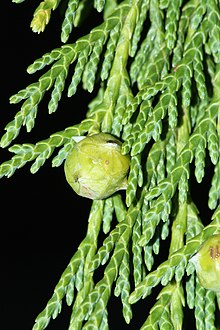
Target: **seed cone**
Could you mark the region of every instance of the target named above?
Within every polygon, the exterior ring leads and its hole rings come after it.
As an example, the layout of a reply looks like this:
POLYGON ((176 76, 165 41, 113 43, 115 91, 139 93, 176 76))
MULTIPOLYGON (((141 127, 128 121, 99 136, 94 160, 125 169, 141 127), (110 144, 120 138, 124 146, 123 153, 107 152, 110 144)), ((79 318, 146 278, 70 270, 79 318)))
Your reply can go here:
POLYGON ((220 292, 220 235, 214 235, 206 240, 201 247, 197 254, 191 258, 191 260, 195 266, 198 278, 201 284, 204 288, 209 289, 216 292, 220 292))
POLYGON ((92 199, 103 199, 108 197, 118 190, 126 189, 127 185, 127 175, 130 164, 130 156, 121 154, 121 148, 122 142, 111 135, 106 133, 99 133, 87 137, 75 144, 73 148, 66 159, 64 167, 66 178, 69 184, 78 195, 92 199))

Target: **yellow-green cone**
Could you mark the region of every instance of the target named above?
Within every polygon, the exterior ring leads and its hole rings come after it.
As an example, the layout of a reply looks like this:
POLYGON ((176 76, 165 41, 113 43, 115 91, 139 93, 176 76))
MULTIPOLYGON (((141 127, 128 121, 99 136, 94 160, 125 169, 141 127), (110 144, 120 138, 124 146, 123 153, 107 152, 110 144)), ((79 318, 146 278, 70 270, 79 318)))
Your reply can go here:
POLYGON ((73 189, 78 195, 92 199, 103 199, 108 197, 118 190, 126 189, 127 185, 127 175, 130 164, 130 156, 121 154, 121 148, 122 142, 111 135, 106 133, 100 133, 94 135, 88 136, 79 142, 75 144, 73 148, 67 157, 64 168, 67 181, 73 189))
POLYGON ((209 289, 216 292, 220 292, 220 235, 214 235, 206 240, 201 247, 197 254, 191 258, 191 260, 195 266, 197 275, 199 279, 200 283, 204 288, 209 289))

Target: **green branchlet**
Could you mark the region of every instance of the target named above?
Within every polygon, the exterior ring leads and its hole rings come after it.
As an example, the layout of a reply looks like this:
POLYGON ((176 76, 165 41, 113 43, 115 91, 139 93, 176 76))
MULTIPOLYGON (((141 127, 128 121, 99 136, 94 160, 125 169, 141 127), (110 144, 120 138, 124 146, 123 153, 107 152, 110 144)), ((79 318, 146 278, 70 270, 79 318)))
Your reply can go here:
MULTIPOLYGON (((48 304, 36 319, 34 330, 41 330, 46 328, 51 318, 56 318, 62 308, 62 300, 66 297, 67 304, 73 306, 69 329, 108 329, 108 303, 112 294, 121 299, 123 316, 128 324, 132 318, 132 305, 142 298, 147 298, 157 285, 163 286, 141 329, 182 329, 186 304, 194 313, 196 329, 216 329, 215 310, 219 313, 220 303, 219 294, 204 288, 199 281, 190 258, 198 252, 202 244, 213 235, 220 233, 220 208, 219 204, 220 188, 220 35, 220 7, 216 0, 204 1, 126 0, 122 1, 96 0, 92 3, 86 0, 68 0, 61 30, 61 41, 66 43, 74 26, 80 26, 93 5, 102 16, 104 22, 71 44, 66 44, 45 54, 28 67, 27 71, 31 74, 48 66, 48 70, 34 83, 21 90, 10 98, 12 104, 23 103, 12 121, 8 123, 0 142, 1 147, 7 147, 19 134, 24 125, 29 133, 34 126, 40 103, 46 93, 51 90, 51 98, 48 104, 49 115, 58 110, 63 93, 67 92, 68 97, 74 97, 80 83, 87 92, 93 92, 98 85, 97 95, 89 105, 85 119, 34 144, 26 143, 12 145, 9 149, 15 156, 0 165, 0 175, 9 177, 28 162, 32 163, 30 172, 35 173, 52 155, 55 150, 60 148, 52 161, 52 166, 61 166, 75 143, 72 137, 90 135, 101 132, 108 133, 123 141, 122 153, 130 155, 131 159, 126 196, 116 193, 104 200, 94 200, 90 213, 87 233, 60 279, 48 304), (211 221, 204 227, 203 214, 199 215, 191 195, 191 179, 193 175, 199 185, 204 179, 209 169, 207 163, 213 170, 207 206, 214 212, 211 221), (164 241, 170 241, 166 259, 155 268, 155 260, 159 257, 164 241), (103 266, 103 277, 96 283, 93 275, 103 266), (99 248, 98 243, 101 227, 105 236, 99 248), (68 76, 70 80, 69 86, 65 86, 68 76)), ((49 22, 51 12, 58 7, 60 0, 44 0, 36 9, 31 26, 35 32, 41 32, 49 22)))

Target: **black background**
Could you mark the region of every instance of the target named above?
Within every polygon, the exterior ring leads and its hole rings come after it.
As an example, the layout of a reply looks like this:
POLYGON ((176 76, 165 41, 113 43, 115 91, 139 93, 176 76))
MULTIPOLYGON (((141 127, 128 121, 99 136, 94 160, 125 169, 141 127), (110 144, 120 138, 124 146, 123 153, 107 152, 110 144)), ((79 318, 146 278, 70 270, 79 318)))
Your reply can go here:
MULTIPOLYGON (((1 326, 6 330, 20 329, 25 330, 31 330, 37 315, 41 312, 52 295, 53 290, 66 266, 82 240, 86 236, 87 221, 91 205, 91 201, 76 195, 67 183, 64 176, 63 166, 56 168, 51 168, 51 158, 34 174, 29 173, 30 163, 15 172, 13 176, 9 178, 3 177, 0 182, 1 212, 1 285, 2 290, 1 301, 1 326)), ((62 19, 60 11, 56 10, 52 15, 51 20, 44 33, 38 34, 32 32, 29 26, 36 6, 36 1, 26 1, 18 5, 7 0, 1 7, 0 13, 1 35, 1 61, 0 134, 3 135, 6 124, 12 120, 22 104, 9 105, 9 97, 37 80, 48 68, 29 76, 26 71, 27 67, 36 59, 55 48, 61 46, 60 36, 62 19)), ((59 108, 56 113, 49 115, 47 109, 47 105, 50 99, 50 91, 46 94, 40 105, 34 129, 28 134, 23 126, 19 135, 13 143, 34 143, 47 138, 53 133, 79 122, 84 118, 89 100, 93 98, 96 92, 90 94, 79 87, 77 94, 71 98, 67 98, 65 88, 59 108)), ((121 314, 121 303, 113 297, 109 305, 110 323, 110 329, 117 327, 128 329, 135 329, 140 327, 145 317, 140 314, 140 307, 135 307, 137 314, 131 325, 127 326, 121 314)), ((49 323, 48 330, 63 330, 68 328, 71 309, 64 304, 61 313, 57 319, 49 323)), ((102 18, 94 10, 91 23, 89 18, 81 29, 74 29, 69 42, 74 42, 79 36, 84 34, 102 18)), ((0 149, 0 163, 11 158, 12 154, 5 149, 0 149)))
MULTIPOLYGON (((86 234, 87 222, 91 201, 77 196, 71 189, 65 180, 63 166, 52 168, 50 159, 34 176, 29 170, 31 163, 19 170, 10 178, 2 178, 0 183, 1 209, 1 273, 2 277, 1 284, 3 295, 1 299, 1 327, 8 330, 20 329, 27 330, 31 329, 38 314, 45 306, 52 294, 55 286, 79 244, 86 234)), ((61 24, 59 11, 53 13, 50 23, 44 34, 33 33, 29 27, 34 10, 37 5, 37 1, 26 1, 21 4, 14 4, 8 1, 1 5, 0 15, 1 29, 1 63, 0 132, 2 137, 6 125, 20 109, 21 103, 14 105, 9 105, 9 97, 39 78, 42 72, 30 76, 25 69, 36 59, 55 48, 61 46, 60 36, 61 24)), ((35 128, 28 135, 23 127, 15 143, 35 143, 40 140, 48 138, 50 134, 77 123, 83 118, 87 109, 86 104, 93 97, 82 90, 73 98, 63 97, 62 105, 54 115, 48 115, 47 106, 50 96, 49 91, 40 105, 35 128)), ((60 316, 48 326, 48 329, 68 329, 69 307, 65 317, 65 303, 64 308, 60 316)), ((11 158, 11 154, 6 150, 0 149, 0 162, 6 161, 11 158)), ((73 38, 77 38, 77 30, 73 38)))
MULTIPOLYGON (((3 276, 1 282, 2 295, 1 300, 1 323, 4 330, 12 330, 17 329, 28 330, 32 328, 35 318, 42 310, 52 295, 54 288, 81 240, 85 237, 91 201, 77 196, 68 185, 64 176, 63 166, 56 168, 51 168, 50 158, 41 169, 34 175, 29 172, 30 164, 19 170, 9 179, 2 178, 0 184, 1 212, 1 272, 3 276)), ((37 5, 35 1, 26 1, 21 4, 14 4, 7 0, 0 5, 1 45, 0 133, 2 137, 6 125, 20 109, 21 104, 9 105, 9 97, 38 79, 44 71, 30 76, 25 69, 35 60, 47 52, 61 45, 60 36, 61 26, 60 11, 56 10, 53 14, 50 22, 44 33, 38 35, 33 33, 29 27, 34 9, 37 5)), ((47 105, 50 98, 49 91, 40 105, 35 128, 28 135, 23 127, 15 143, 35 143, 40 140, 48 138, 50 134, 77 123, 83 118, 87 110, 87 104, 94 94, 90 94, 79 88, 78 93, 72 98, 67 98, 64 92, 60 106, 56 113, 49 115, 47 111, 47 105)), ((121 315, 121 304, 113 297, 109 306, 110 322, 110 329, 138 329, 146 318, 149 302, 145 301, 134 306, 134 321, 127 327, 121 315)), ((68 328, 70 309, 64 305, 63 310, 60 316, 48 326, 48 330, 63 330, 68 328)), ((81 30, 75 29, 71 36, 70 42, 74 42, 80 34, 84 35, 90 27, 101 19, 95 11, 92 15, 93 21, 88 20, 81 30)), ((6 161, 11 158, 11 154, 6 150, 0 149, 0 162, 6 161)), ((204 202, 208 191, 204 190, 199 210, 206 213, 207 207, 204 202)))

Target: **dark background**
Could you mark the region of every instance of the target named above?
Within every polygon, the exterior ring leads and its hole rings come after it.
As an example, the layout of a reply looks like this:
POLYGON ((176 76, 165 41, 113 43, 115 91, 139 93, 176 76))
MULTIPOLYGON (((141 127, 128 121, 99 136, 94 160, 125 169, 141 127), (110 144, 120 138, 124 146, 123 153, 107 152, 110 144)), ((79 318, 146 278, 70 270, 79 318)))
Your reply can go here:
MULTIPOLYGON (((52 295, 54 288, 81 240, 85 237, 91 201, 78 196, 69 187, 64 176, 63 166, 56 168, 51 168, 51 158, 45 164, 34 176, 29 172, 30 164, 17 171, 10 179, 2 178, 0 184, 1 210, 1 273, 2 277, 1 285, 3 296, 1 296, 1 325, 6 330, 30 330, 37 315, 41 312, 52 295)), ((13 120, 14 116, 20 109, 21 103, 14 105, 9 105, 9 97, 38 79, 45 71, 29 75, 25 69, 35 60, 47 52, 61 45, 60 36, 62 18, 60 11, 56 10, 53 14, 50 22, 44 33, 38 35, 33 33, 29 27, 33 13, 37 5, 35 1, 26 1, 21 4, 14 4, 9 1, 5 1, 0 10, 1 37, 1 63, 0 116, 0 135, 4 135, 4 128, 9 121, 13 120)), ((89 100, 93 99, 94 93, 90 94, 79 88, 78 92, 73 98, 67 98, 65 91, 56 114, 49 115, 47 111, 47 105, 50 98, 50 90, 45 96, 39 107, 35 128, 28 135, 23 127, 15 143, 33 143, 48 138, 50 134, 77 123, 84 118, 89 100)), ((134 321, 127 327, 121 315, 121 303, 113 297, 109 303, 110 329, 138 329, 143 324, 150 306, 147 300, 134 305, 134 321)), ((63 309, 59 317, 48 326, 47 330, 64 330, 68 328, 70 312, 71 308, 67 308, 64 303, 63 309)), ((74 42, 81 34, 83 35, 102 18, 94 10, 91 23, 89 18, 80 30, 74 29, 69 42, 74 42)), ((207 205, 202 201, 207 199, 207 190, 204 190, 200 206, 200 212, 207 212, 207 205)), ((11 158, 10 152, 0 149, 0 163, 11 158)), ((194 198, 199 198, 196 192, 194 198)))
MULTIPOLYGON (((65 180, 63 166, 52 168, 50 159, 34 176, 29 170, 31 163, 19 170, 10 178, 2 178, 0 184, 1 208, 1 273, 3 277, 1 281, 3 296, 1 294, 1 327, 7 330, 21 329, 26 330, 31 329, 38 314, 45 306, 52 294, 55 286, 79 244, 86 234, 87 222, 91 201, 78 197, 71 189, 65 180)), ((36 59, 40 57, 45 53, 61 45, 60 37, 61 21, 56 21, 60 15, 59 11, 53 13, 49 26, 43 34, 34 34, 29 27, 34 10, 37 5, 37 1, 26 1, 21 4, 14 4, 9 1, 5 1, 0 10, 1 34, 1 60, 0 135, 4 135, 4 128, 8 122, 12 120, 22 103, 15 105, 9 105, 9 97, 38 79, 42 72, 30 76, 25 69, 36 59)), ((60 109, 54 115, 48 115, 47 106, 50 96, 50 92, 45 95, 45 99, 39 107, 38 116, 36 120, 36 126, 29 135, 23 127, 15 143, 33 143, 46 138, 51 134, 79 122, 83 117, 87 109, 85 104, 92 96, 82 91, 74 98, 64 97, 60 109)), ((56 321, 52 321, 48 329, 67 329, 70 308, 66 309, 64 303, 64 311, 56 321)), ((10 152, 0 149, 0 163, 11 158, 10 152)))
MULTIPOLYGON (((35 175, 31 174, 29 170, 31 163, 16 171, 11 178, 2 178, 0 184, 1 208, 1 286, 3 295, 1 295, 1 326, 6 330, 31 330, 37 315, 41 312, 52 295, 54 288, 79 244, 86 234, 87 222, 91 204, 90 200, 77 196, 66 182, 64 175, 63 166, 56 168, 51 168, 50 158, 35 175)), ((37 80, 48 69, 29 75, 26 71, 27 67, 36 59, 55 48, 61 46, 60 35, 62 18, 59 10, 53 12, 51 20, 44 33, 38 34, 32 32, 29 26, 36 6, 36 1, 26 1, 20 4, 11 3, 11 1, 5 1, 0 10, 1 37, 1 58, 0 123, 0 135, 4 135, 4 127, 12 120, 22 104, 9 105, 9 97, 37 80)), ((28 135, 23 127, 14 143, 33 143, 48 138, 50 134, 77 123, 84 118, 89 100, 93 98, 95 91, 92 95, 79 88, 78 94, 71 98, 67 98, 65 91, 56 114, 48 115, 47 106, 50 99, 50 91, 46 94, 40 105, 34 129, 28 135)), ((121 314, 121 303, 113 297, 109 306, 109 312, 111 316, 110 328, 133 329, 139 328, 144 319, 139 310, 133 323, 127 327, 121 314)), ((63 330, 68 328, 71 309, 64 304, 60 316, 49 324, 48 330, 63 330)), ((94 11, 92 15, 92 23, 88 18, 81 30, 75 29, 72 34, 69 42, 74 42, 81 34, 83 35, 102 18, 94 11)), ((12 154, 5 149, 0 149, 0 163, 11 158, 12 154)))

